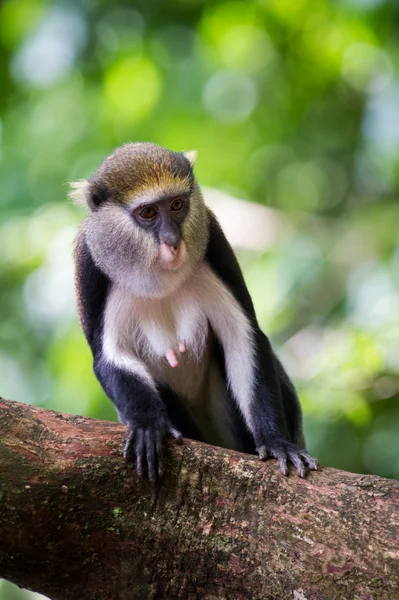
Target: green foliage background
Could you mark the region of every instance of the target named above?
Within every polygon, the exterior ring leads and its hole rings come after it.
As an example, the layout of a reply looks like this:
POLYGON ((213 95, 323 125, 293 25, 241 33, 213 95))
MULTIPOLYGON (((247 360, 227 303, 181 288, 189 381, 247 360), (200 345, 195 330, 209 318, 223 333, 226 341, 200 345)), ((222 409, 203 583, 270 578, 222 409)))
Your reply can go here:
MULTIPOLYGON (((77 323, 73 291, 72 240, 83 214, 66 200, 67 181, 90 176, 106 154, 125 141, 150 140, 175 150, 198 148, 199 154, 196 171, 201 184, 274 208, 287 231, 263 253, 247 250, 239 254, 260 319, 300 390, 309 449, 324 465, 399 478, 399 208, 397 195, 399 168, 399 3, 380 0, 262 0, 225 2, 200 0, 146 1, 87 1, 6 0, 0 6, 0 97, 1 119, 0 174, 0 394, 6 397, 63 411, 114 419, 116 414, 92 374, 90 353, 77 323)), ((7 586, 0 588, 0 598, 20 598, 22 593, 7 586)))

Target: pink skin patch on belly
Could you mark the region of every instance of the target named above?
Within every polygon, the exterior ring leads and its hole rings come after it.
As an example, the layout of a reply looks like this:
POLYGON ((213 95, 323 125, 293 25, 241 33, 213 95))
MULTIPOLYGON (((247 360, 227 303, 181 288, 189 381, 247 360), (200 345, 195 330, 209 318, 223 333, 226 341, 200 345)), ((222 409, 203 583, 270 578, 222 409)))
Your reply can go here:
MULTIPOLYGON (((168 362, 172 368, 173 368, 177 367, 179 363, 178 362, 175 351, 171 349, 169 349, 165 354, 165 356, 168 362)), ((186 347, 184 342, 180 341, 178 345, 179 351, 182 353, 186 352, 186 347)))
POLYGON ((170 349, 166 353, 166 355, 165 355, 171 367, 174 368, 178 366, 178 363, 176 355, 174 351, 170 349))

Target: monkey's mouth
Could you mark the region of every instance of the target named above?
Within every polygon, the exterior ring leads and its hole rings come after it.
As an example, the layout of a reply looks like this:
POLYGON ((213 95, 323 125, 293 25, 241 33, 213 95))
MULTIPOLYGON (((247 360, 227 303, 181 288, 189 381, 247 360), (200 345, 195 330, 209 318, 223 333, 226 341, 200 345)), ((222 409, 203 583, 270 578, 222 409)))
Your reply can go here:
POLYGON ((184 261, 187 255, 187 248, 185 242, 181 241, 176 249, 165 243, 160 244, 159 258, 160 262, 162 268, 166 269, 175 270, 179 268, 184 261))

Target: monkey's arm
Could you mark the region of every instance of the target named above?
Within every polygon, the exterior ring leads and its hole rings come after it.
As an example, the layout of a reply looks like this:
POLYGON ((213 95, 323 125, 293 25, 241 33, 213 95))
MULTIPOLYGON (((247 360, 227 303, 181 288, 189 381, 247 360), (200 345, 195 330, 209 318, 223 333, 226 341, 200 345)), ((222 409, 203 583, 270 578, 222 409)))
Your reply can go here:
POLYGON ((220 315, 222 310, 224 323, 221 327, 216 318, 212 324, 223 349, 227 375, 234 398, 237 403, 254 438, 257 451, 262 460, 270 456, 277 459, 284 474, 288 474, 287 461, 293 462, 299 476, 305 476, 305 465, 312 469, 317 469, 317 462, 302 448, 296 446, 302 435, 300 406, 294 389, 287 375, 275 355, 267 337, 259 328, 251 298, 235 255, 214 215, 209 210, 210 234, 206 259, 212 270, 228 289, 239 307, 238 313, 234 301, 227 306, 218 309, 220 315))
POLYGON ((104 315, 110 288, 110 281, 95 265, 82 230, 77 237, 75 249, 76 275, 76 287, 79 317, 84 333, 93 353, 95 373, 104 391, 116 406, 120 419, 128 425, 128 434, 124 451, 126 458, 135 455, 138 474, 142 474, 145 465, 150 481, 155 482, 156 473, 161 476, 163 468, 162 462, 163 440, 169 434, 177 439, 181 437, 169 421, 166 408, 153 381, 144 364, 137 358, 126 354, 111 342, 112 352, 104 346, 104 315))
POLYGON ((121 421, 128 424, 128 433, 124 449, 125 458, 135 458, 137 471, 140 477, 146 470, 150 483, 155 483, 157 474, 160 478, 163 473, 163 442, 165 437, 169 435, 177 440, 181 440, 181 435, 172 425, 169 420, 166 408, 155 385, 147 377, 142 375, 142 369, 145 365, 140 365, 139 370, 140 374, 134 372, 134 367, 120 368, 106 359, 102 354, 96 354, 94 361, 94 370, 97 377, 107 395, 115 404, 121 421))

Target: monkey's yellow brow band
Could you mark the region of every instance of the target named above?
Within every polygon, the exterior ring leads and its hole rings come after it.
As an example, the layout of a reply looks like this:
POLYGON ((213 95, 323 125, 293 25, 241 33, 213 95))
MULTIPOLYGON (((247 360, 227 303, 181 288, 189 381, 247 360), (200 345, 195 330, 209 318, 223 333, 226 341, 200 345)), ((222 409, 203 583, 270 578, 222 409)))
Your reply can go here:
POLYGON ((128 195, 126 199, 126 204, 135 204, 133 205, 138 206, 156 201, 163 197, 183 195, 188 195, 191 191, 191 187, 189 182, 181 181, 177 181, 166 185, 152 186, 141 191, 139 190, 132 194, 128 195))

